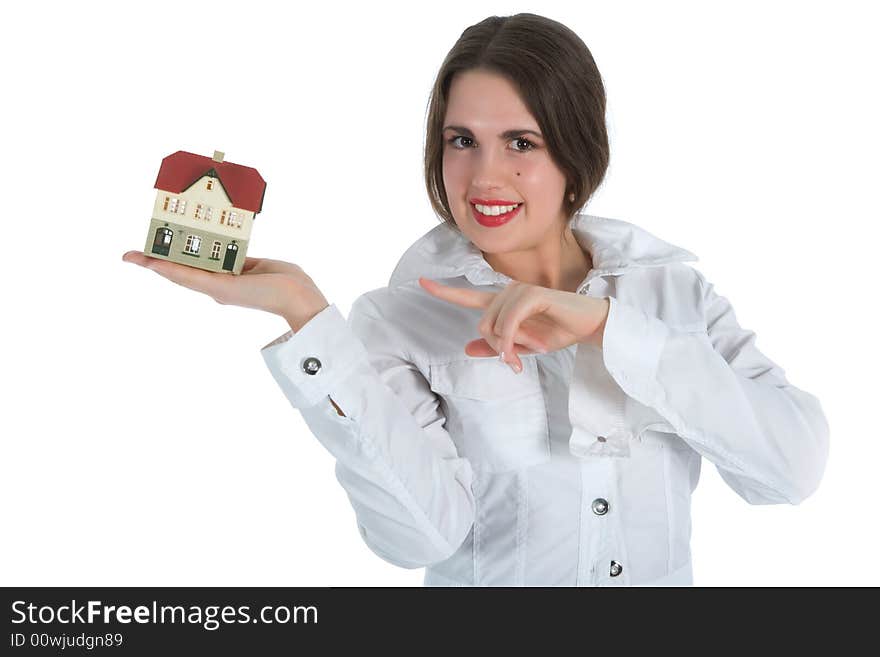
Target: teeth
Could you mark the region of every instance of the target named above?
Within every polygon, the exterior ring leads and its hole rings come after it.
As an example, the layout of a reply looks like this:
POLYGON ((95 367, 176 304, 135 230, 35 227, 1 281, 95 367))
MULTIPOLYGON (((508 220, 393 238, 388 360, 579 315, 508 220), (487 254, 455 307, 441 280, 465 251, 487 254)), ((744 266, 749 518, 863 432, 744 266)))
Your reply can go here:
POLYGON ((518 207, 519 204, 515 204, 506 206, 486 206, 478 204, 474 204, 476 209, 481 213, 488 216, 497 216, 511 211, 518 207))

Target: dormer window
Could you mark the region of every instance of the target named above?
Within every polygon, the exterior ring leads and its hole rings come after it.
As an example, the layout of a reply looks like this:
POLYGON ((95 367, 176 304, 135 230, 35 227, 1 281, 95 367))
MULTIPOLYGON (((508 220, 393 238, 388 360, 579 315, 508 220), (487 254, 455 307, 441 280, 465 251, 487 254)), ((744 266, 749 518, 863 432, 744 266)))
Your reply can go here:
POLYGON ((209 191, 213 189, 214 179, 212 178, 208 178, 207 183, 207 190, 209 190, 209 191))

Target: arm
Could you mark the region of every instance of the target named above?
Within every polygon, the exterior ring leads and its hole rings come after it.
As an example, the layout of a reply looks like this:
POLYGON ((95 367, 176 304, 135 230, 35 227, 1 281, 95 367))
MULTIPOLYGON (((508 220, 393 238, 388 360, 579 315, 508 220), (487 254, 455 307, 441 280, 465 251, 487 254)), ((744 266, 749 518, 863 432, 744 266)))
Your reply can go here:
POLYGON ((295 333, 289 332, 262 350, 267 366, 293 407, 299 410, 313 434, 337 460, 336 475, 351 501, 364 542, 385 561, 407 568, 419 568, 450 557, 469 534, 474 514, 471 466, 467 460, 459 458, 453 442, 444 427, 445 420, 436 397, 417 368, 398 352, 403 341, 390 323, 382 319, 374 303, 362 295, 353 306, 347 323, 334 304, 327 307, 295 333), (310 375, 303 370, 302 362, 312 356, 322 363, 317 373, 310 375))
POLYGON ((729 300, 715 293, 713 287, 696 269, 707 329, 706 333, 678 332, 660 320, 612 298, 605 329, 603 357, 608 372, 627 395, 657 411, 686 442, 715 464, 723 479, 736 493, 752 504, 800 503, 817 489, 826 465, 829 448, 829 427, 817 398, 789 384, 782 369, 754 347, 755 333, 740 327, 729 300))

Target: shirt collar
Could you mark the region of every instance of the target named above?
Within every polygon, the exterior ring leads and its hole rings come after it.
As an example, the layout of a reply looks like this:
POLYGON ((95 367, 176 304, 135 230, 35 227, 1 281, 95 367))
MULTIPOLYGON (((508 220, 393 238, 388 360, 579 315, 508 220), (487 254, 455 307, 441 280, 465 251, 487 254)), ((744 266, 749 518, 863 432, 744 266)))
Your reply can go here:
MULTIPOLYGON (((569 222, 578 244, 592 257, 592 270, 581 287, 597 276, 620 275, 632 268, 659 266, 679 262, 698 261, 698 257, 689 251, 661 240, 639 226, 622 220, 577 213, 569 222)), ((466 237, 443 222, 418 239, 401 257, 390 278, 389 288, 416 281, 421 276, 432 279, 442 279, 463 276, 473 285, 507 285, 512 279, 506 275, 496 271, 486 262, 481 251, 466 237)))

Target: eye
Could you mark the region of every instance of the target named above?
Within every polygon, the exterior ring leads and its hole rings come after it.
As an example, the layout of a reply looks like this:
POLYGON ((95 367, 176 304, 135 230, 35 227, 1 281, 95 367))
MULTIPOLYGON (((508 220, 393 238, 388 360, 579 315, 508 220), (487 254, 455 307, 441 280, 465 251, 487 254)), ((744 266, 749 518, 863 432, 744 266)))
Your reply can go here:
POLYGON ((467 147, 467 145, 456 145, 456 140, 460 139, 465 140, 470 143, 472 143, 472 140, 470 138, 459 135, 454 136, 447 140, 448 143, 452 144, 454 148, 462 149, 467 147))
POLYGON ((526 152, 534 149, 537 146, 528 140, 522 137, 515 138, 513 141, 517 146, 516 150, 520 152, 526 152))

